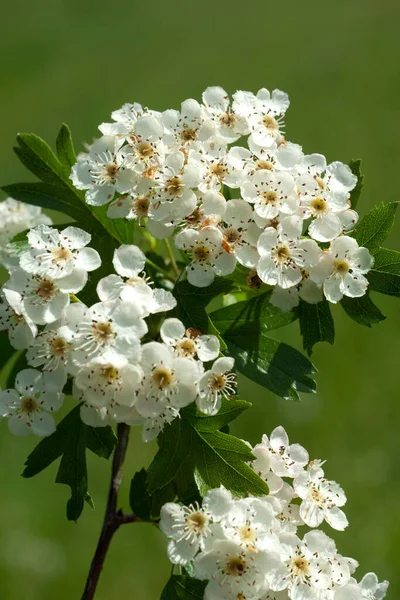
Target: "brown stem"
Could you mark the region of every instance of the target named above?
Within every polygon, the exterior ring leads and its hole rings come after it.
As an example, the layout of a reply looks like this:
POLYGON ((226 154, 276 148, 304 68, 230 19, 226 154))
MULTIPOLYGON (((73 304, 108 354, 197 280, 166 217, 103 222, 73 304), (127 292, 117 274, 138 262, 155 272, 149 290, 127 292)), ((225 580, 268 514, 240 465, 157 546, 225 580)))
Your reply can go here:
POLYGON ((102 529, 95 553, 91 564, 84 592, 83 591, 82 600, 89 600, 93 599, 104 562, 112 537, 121 524, 136 522, 141 520, 132 514, 124 515, 122 510, 117 510, 118 495, 122 477, 122 468, 126 453, 130 430, 129 426, 120 422, 117 426, 117 444, 113 456, 112 471, 107 504, 102 529))

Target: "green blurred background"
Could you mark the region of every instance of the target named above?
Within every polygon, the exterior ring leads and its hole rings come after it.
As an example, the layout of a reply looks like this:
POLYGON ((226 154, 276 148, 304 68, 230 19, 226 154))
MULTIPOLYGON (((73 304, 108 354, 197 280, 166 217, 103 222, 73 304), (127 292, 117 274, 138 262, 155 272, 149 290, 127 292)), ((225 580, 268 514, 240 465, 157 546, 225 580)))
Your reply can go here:
MULTIPOLYGON (((238 89, 280 88, 288 92, 293 102, 286 119, 288 139, 302 143, 306 152, 322 152, 332 161, 362 157, 367 179, 359 209, 362 214, 377 202, 398 200, 397 184, 400 136, 399 74, 400 54, 399 36, 400 4, 397 0, 330 0, 284 0, 270 4, 262 0, 223 2, 219 0, 150 2, 89 0, 15 0, 2 11, 0 116, 2 121, 0 150, 2 183, 23 181, 27 176, 11 150, 16 132, 33 131, 52 142, 63 120, 70 125, 77 145, 96 136, 96 127, 125 102, 138 101, 155 109, 176 108, 185 97, 199 97, 207 85, 222 85, 231 93, 238 89)), ((398 301, 380 296, 379 305, 389 318, 372 331, 352 323, 338 307, 334 310, 337 326, 337 344, 318 346, 312 358, 319 371, 317 395, 303 397, 302 404, 289 404, 247 381, 240 380, 241 396, 252 401, 254 407, 235 424, 234 433, 254 443, 278 424, 286 426, 292 441, 299 441, 309 449, 311 457, 327 458, 327 476, 342 483, 348 495, 347 513, 351 524, 346 533, 334 533, 341 551, 360 560, 359 577, 371 569, 391 581, 389 600, 400 598, 400 576, 398 550, 400 544, 399 477, 399 348, 400 314, 398 301)), ((90 488, 97 510, 86 509, 77 525, 67 522, 63 513, 68 489, 54 484, 55 468, 29 481, 20 477, 26 456, 36 444, 35 438, 19 439, 10 435, 4 421, 0 426, 0 600, 73 600, 79 598, 101 525, 110 466, 97 457, 89 457, 90 488)), ((162 535, 150 525, 135 524, 122 528, 115 537, 98 590, 97 600, 124 598, 157 599, 170 571, 162 535)), ((150 462, 155 446, 141 444, 139 431, 133 431, 120 502, 126 508, 130 474, 150 462)), ((300 346, 296 323, 284 332, 285 341, 300 346)), ((387 242, 399 251, 400 221, 387 242)))

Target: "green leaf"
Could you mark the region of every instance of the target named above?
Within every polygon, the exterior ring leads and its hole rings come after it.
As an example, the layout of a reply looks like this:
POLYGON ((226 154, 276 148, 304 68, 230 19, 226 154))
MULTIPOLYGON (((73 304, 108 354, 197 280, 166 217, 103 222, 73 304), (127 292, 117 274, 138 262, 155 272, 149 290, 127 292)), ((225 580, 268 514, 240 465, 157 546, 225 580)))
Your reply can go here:
POLYGON ((372 271, 367 276, 370 283, 370 289, 390 296, 400 297, 400 252, 383 248, 382 248, 376 253, 372 271))
POLYGON ((317 304, 311 304, 301 300, 298 309, 300 327, 300 331, 303 339, 303 347, 310 357, 313 350, 313 346, 318 342, 323 342, 334 343, 335 335, 334 322, 331 313, 329 304, 325 299, 317 304))
POLYGON ((198 580, 184 575, 172 575, 163 590, 160 600, 203 600, 204 592, 207 582, 198 580))
POLYGON ((83 510, 84 501, 92 502, 88 493, 88 483, 86 459, 86 447, 98 456, 108 459, 112 453, 116 442, 116 437, 111 427, 93 428, 84 424, 80 417, 80 406, 77 406, 59 423, 55 432, 41 441, 39 443, 28 457, 23 475, 27 478, 32 477, 41 472, 61 456, 61 460, 55 482, 68 485, 71 489, 71 496, 67 503, 67 519, 77 521, 83 510))
POLYGON ((143 468, 135 474, 131 481, 129 499, 131 509, 136 516, 145 521, 150 520, 152 505, 152 499, 147 490, 147 471, 143 468))
POLYGON ((374 207, 359 223, 351 234, 357 241, 359 245, 368 248, 371 254, 376 254, 384 241, 389 235, 395 220, 395 214, 398 206, 398 202, 386 203, 382 203, 374 207))
POLYGON ((315 392, 316 386, 315 381, 309 376, 317 372, 308 359, 295 349, 279 341, 267 336, 267 332, 292 322, 297 316, 293 313, 283 313, 277 308, 268 303, 269 294, 264 294, 250 300, 225 307, 210 314, 211 320, 222 336, 227 346, 227 353, 235 359, 235 366, 242 374, 270 390, 284 399, 299 400, 299 392, 315 392))
POLYGON ((48 144, 38 136, 34 134, 25 134, 17 134, 18 146, 14 148, 15 151, 22 163, 35 175, 44 182, 57 186, 65 187, 65 177, 62 165, 48 144))
POLYGON ((11 358, 17 351, 12 347, 8 336, 6 332, 2 331, 0 333, 0 370, 2 370, 11 358))
POLYGON ((179 498, 182 481, 191 481, 194 473, 200 493, 203 497, 209 489, 223 485, 238 497, 246 497, 249 493, 258 496, 268 494, 268 486, 251 468, 247 463, 254 459, 251 449, 241 440, 218 430, 230 422, 251 405, 246 402, 235 400, 225 400, 217 416, 206 416, 193 405, 181 410, 181 419, 175 419, 164 431, 160 439, 160 448, 148 470, 148 490, 150 494, 172 483, 176 486, 179 498))
POLYGON ((70 130, 67 124, 63 124, 57 137, 56 142, 56 146, 58 158, 62 166, 64 177, 69 178, 71 171, 73 166, 77 161, 72 139, 70 130))
POLYGON ((373 302, 370 298, 368 293, 359 298, 351 298, 344 296, 340 303, 349 317, 359 324, 369 327, 386 319, 386 316, 382 314, 378 307, 373 302))
POLYGON ((211 300, 221 294, 227 294, 236 286, 231 280, 217 277, 211 285, 205 288, 198 288, 192 285, 187 281, 181 280, 177 282, 173 291, 175 297, 177 301, 177 306, 174 311, 174 316, 180 319, 188 328, 192 327, 200 330, 204 333, 208 331, 209 322, 206 310, 207 305, 211 302, 211 300))
POLYGON ((351 208, 355 209, 358 203, 364 183, 364 175, 361 169, 362 163, 362 159, 353 159, 349 162, 349 166, 352 172, 358 179, 357 183, 354 189, 350 193, 351 208))

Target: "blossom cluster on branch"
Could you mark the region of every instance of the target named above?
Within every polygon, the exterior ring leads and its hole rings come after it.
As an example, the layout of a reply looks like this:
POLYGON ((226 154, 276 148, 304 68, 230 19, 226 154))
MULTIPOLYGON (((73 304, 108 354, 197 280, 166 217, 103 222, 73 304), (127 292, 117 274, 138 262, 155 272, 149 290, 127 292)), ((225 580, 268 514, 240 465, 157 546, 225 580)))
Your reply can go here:
POLYGON ((92 144, 73 168, 71 178, 74 185, 85 192, 86 203, 97 206, 108 204, 108 218, 147 219, 146 225, 153 236, 162 238, 174 235, 175 245, 191 258, 186 272, 190 283, 199 287, 209 286, 215 277, 231 274, 238 263, 247 268, 250 283, 256 277, 275 288, 270 301, 284 310, 289 310, 298 304, 300 298, 310 303, 319 303, 324 297, 336 304, 344 295, 353 298, 365 295, 368 284, 365 274, 372 268, 373 260, 367 248, 360 248, 356 240, 345 235, 358 222, 358 215, 351 207, 350 194, 357 184, 357 178, 346 164, 338 162, 328 164, 322 154, 305 155, 300 145, 287 141, 284 135, 284 116, 289 105, 287 93, 262 89, 257 93, 237 91, 231 100, 221 87, 210 87, 204 92, 201 104, 193 99, 184 100, 180 110, 167 110, 162 113, 145 108, 137 103, 125 105, 112 113, 113 123, 103 123, 99 128, 103 136, 92 144))
POLYGON ((270 495, 263 497, 236 498, 223 486, 210 490, 203 499, 201 507, 198 503, 188 506, 172 503, 164 504, 161 513, 160 528, 169 539, 168 555, 172 563, 191 570, 197 579, 207 581, 204 598, 211 600, 380 600, 386 596, 388 582, 379 583, 375 573, 367 573, 359 583, 352 576, 358 565, 357 561, 339 554, 334 541, 318 528, 324 520, 334 529, 343 530, 349 523, 341 508, 346 502, 345 492, 337 483, 326 479, 320 460, 309 461, 308 452, 298 444, 289 444, 288 436, 282 427, 278 427, 252 449, 256 458, 252 465, 253 469, 270 484, 270 495), (300 538, 299 527, 313 528, 300 538))

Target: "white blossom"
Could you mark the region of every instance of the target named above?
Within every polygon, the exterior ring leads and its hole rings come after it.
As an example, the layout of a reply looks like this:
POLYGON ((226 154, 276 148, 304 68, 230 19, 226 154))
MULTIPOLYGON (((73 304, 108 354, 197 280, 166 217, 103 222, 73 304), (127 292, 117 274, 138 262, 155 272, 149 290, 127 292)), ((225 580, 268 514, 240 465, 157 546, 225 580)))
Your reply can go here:
POLYGON ((216 414, 220 409, 223 398, 227 399, 235 393, 236 381, 236 376, 231 371, 234 365, 234 359, 230 357, 221 357, 216 360, 210 370, 206 371, 199 380, 199 393, 196 402, 199 409, 203 412, 210 415, 216 414))
POLYGON ((192 329, 186 329, 182 322, 178 319, 174 318, 165 319, 160 329, 160 336, 163 342, 171 346, 179 357, 192 358, 196 357, 200 360, 205 362, 213 360, 218 357, 220 349, 220 344, 218 338, 213 335, 203 335, 198 330, 192 329))

